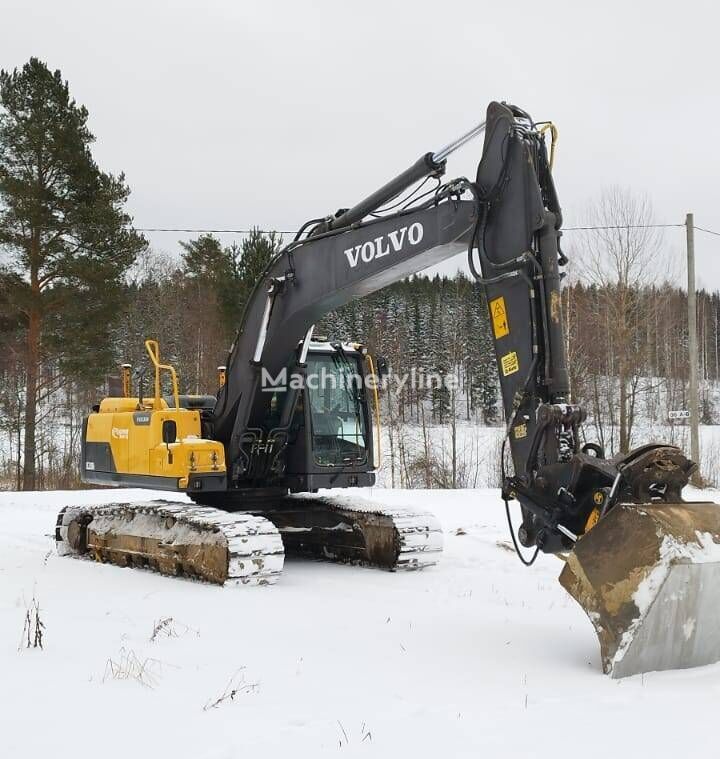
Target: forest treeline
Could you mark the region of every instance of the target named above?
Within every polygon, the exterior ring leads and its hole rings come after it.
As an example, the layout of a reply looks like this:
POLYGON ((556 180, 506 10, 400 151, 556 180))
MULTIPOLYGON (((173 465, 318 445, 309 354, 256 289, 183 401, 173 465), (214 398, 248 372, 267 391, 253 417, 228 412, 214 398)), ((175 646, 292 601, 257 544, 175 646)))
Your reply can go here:
MULTIPOLYGON (((217 389, 217 366, 224 364, 248 295, 268 261, 281 245, 280 237, 255 231, 238 244, 226 247, 209 235, 181 243, 181 258, 145 252, 128 274, 115 312, 107 316, 108 345, 86 347, 70 339, 64 349, 91 363, 101 361, 103 375, 98 376, 63 362, 63 354, 46 351, 39 365, 36 464, 37 486, 73 486, 77 481, 78 444, 82 418, 108 389, 108 380, 124 362, 138 369, 147 363, 143 345, 145 338, 159 339, 164 358, 176 366, 184 393, 214 393, 217 389)), ((502 424, 502 411, 486 302, 482 287, 461 273, 452 277, 419 275, 386 288, 327 315, 316 328, 316 336, 361 341, 375 354, 386 358, 394 374, 419 373, 457 376, 457 388, 405 386, 388 390, 380 405, 385 423, 395 428, 399 425, 502 424)), ((632 291, 634 320, 626 334, 617 335, 613 305, 618 296, 614 291, 576 282, 563 288, 562 298, 574 399, 587 405, 596 432, 610 448, 618 449, 617 430, 619 407, 618 367, 624 362, 632 367, 625 380, 630 434, 638 419, 663 421, 669 408, 685 408, 687 387, 687 346, 686 293, 667 284, 632 291)), ((3 479, 16 485, 22 480, 26 384, 26 328, 22 320, 12 321, 6 308, 0 338, 0 420, 3 479)), ((700 360, 700 376, 709 381, 720 379, 720 293, 698 293, 700 360)), ((702 414, 705 424, 717 421, 710 382, 703 383, 702 414)))
MULTIPOLYGON (((283 244, 279 236, 256 230, 228 247, 209 234, 179 242, 178 251, 164 255, 151 251, 126 209, 130 189, 123 174, 105 173, 93 157, 87 109, 72 98, 67 80, 33 57, 21 69, 0 72, 0 486, 17 488, 70 487, 78 485, 79 443, 83 416, 108 390, 108 380, 123 362, 140 369, 145 361, 144 339, 158 339, 165 359, 176 365, 184 393, 215 393, 218 366, 223 364, 252 288, 261 285, 262 271, 283 244)), ((666 420, 668 409, 686 408, 688 361, 685 293, 664 281, 663 243, 648 200, 628 190, 609 188, 591 206, 586 234, 574 235, 568 249, 572 276, 561 293, 573 397, 587 407, 592 434, 612 453, 642 441, 641 426, 666 420)), ((316 324, 316 336, 363 341, 372 353, 384 356, 397 376, 413 372, 457 377, 456 384, 408 385, 386 389, 381 403, 390 450, 390 484, 427 487, 476 485, 479 461, 498 458, 476 434, 471 461, 457 425, 478 430, 503 423, 487 308, 481 286, 460 273, 455 277, 415 276, 348 305, 316 324), (449 430, 449 455, 435 444, 449 430)), ((719 337, 720 293, 698 293, 702 421, 713 424, 717 417, 711 385, 720 375, 719 337)))

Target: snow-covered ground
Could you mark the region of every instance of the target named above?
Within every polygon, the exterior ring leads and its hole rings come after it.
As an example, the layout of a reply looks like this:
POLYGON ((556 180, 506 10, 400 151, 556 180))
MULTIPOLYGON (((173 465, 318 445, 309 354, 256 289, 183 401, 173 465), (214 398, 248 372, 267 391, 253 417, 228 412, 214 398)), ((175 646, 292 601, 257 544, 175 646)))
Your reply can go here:
POLYGON ((223 588, 56 556, 51 538, 56 512, 65 503, 154 497, 146 491, 97 491, 0 494, 0 755, 7 757, 161 756, 205 758, 358 756, 415 757, 711 756, 720 692, 720 665, 613 680, 601 674, 598 645, 588 619, 556 582, 560 560, 544 556, 528 571, 508 549, 504 515, 497 491, 375 491, 373 498, 432 509, 444 523, 446 548, 439 567, 406 574, 296 560, 288 561, 281 582, 270 588, 223 588), (44 628, 44 650, 19 648, 26 606, 35 596, 44 628), (133 665, 143 669, 139 677, 121 678, 133 665), (172 618, 150 641, 157 622, 172 618), (216 703, 230 688, 238 693, 216 703))

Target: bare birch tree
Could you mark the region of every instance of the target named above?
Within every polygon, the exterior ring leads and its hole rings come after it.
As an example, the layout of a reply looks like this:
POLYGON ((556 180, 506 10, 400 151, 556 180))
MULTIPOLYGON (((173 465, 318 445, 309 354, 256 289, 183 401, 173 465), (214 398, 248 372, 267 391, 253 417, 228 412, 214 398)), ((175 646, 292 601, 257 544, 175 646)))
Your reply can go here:
MULTIPOLYGON (((643 297, 644 292, 660 280, 664 264, 661 230, 653 225, 653 212, 649 199, 617 186, 603 191, 589 213, 587 226, 595 227, 586 231, 578 245, 580 270, 585 281, 597 288, 598 308, 598 330, 607 330, 602 342, 606 345, 606 375, 617 376, 618 447, 621 452, 629 451, 636 415, 638 398, 643 389, 643 378, 647 372, 648 344, 645 333, 647 322, 652 323, 653 298, 643 297)), ((608 392, 612 392, 613 382, 608 382, 608 392)))

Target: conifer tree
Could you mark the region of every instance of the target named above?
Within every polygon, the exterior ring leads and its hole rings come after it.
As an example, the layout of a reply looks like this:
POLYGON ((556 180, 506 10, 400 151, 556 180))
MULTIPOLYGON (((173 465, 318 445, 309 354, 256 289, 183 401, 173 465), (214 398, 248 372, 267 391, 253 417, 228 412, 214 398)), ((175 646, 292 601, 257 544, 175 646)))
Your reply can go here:
POLYGON ((482 285, 474 281, 468 291, 464 311, 464 320, 468 344, 465 363, 470 409, 474 412, 480 411, 484 422, 490 424, 497 421, 498 381, 493 341, 490 331, 486 299, 482 285))
POLYGON ((232 248, 234 263, 234 280, 237 287, 234 294, 232 307, 235 321, 238 322, 243 310, 254 287, 260 281, 267 266, 280 249, 282 244, 282 237, 275 232, 264 233, 257 228, 253 228, 248 236, 244 239, 239 247, 232 248))
POLYGON ((189 276, 202 282, 209 286, 218 286, 232 276, 232 260, 228 252, 224 251, 219 240, 211 234, 205 234, 188 242, 180 242, 182 250, 182 259, 184 272, 189 276))
POLYGON ((122 174, 115 176, 101 171, 89 151, 94 138, 87 126, 88 112, 71 98, 67 82, 63 82, 60 71, 51 72, 40 60, 33 58, 20 70, 0 71, 0 245, 8 262, 2 278, 8 286, 8 308, 21 316, 25 343, 24 489, 36 487, 36 426, 38 386, 42 361, 53 358, 66 376, 97 381, 112 363, 115 354, 110 336, 112 322, 120 307, 124 274, 146 242, 131 228, 131 219, 123 209, 129 193, 122 174))

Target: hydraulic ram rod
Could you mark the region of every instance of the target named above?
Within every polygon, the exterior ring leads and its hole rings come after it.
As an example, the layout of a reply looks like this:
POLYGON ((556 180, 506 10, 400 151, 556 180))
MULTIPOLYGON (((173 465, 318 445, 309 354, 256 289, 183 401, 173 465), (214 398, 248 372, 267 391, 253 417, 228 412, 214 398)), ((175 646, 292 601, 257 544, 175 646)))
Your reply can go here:
POLYGON ((437 163, 433 161, 432 153, 426 153, 418 161, 393 179, 351 208, 329 221, 327 229, 337 229, 349 226, 360 221, 366 216, 380 208, 395 198, 412 185, 430 175, 441 176, 444 172, 444 162, 437 163))
POLYGON ((432 160, 436 163, 444 162, 448 156, 468 142, 485 131, 486 121, 483 121, 463 135, 440 150, 432 155, 432 160))
POLYGON ((395 198, 415 183, 424 179, 429 176, 441 176, 445 169, 445 160, 449 155, 485 130, 486 121, 483 121, 454 141, 450 143, 437 152, 425 154, 410 167, 354 206, 344 211, 339 215, 328 222, 326 229, 331 230, 347 227, 359 222, 369 214, 377 210, 395 198))

